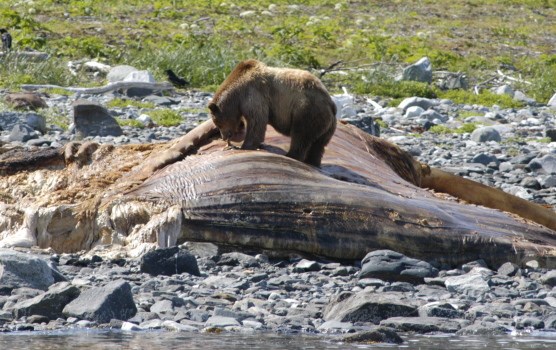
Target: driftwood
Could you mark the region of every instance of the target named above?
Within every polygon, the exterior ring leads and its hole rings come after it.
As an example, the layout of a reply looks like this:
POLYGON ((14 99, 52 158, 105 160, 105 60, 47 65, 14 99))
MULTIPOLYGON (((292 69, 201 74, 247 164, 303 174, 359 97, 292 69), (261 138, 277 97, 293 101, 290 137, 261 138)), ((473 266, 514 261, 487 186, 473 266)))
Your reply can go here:
POLYGON ((89 94, 101 94, 112 91, 121 89, 140 88, 150 89, 156 91, 174 90, 174 88, 171 84, 166 82, 160 83, 139 82, 131 81, 120 81, 118 82, 110 83, 102 87, 85 88, 81 87, 64 87, 56 85, 46 85, 24 84, 20 86, 24 90, 32 91, 42 89, 61 89, 76 93, 89 94))
MULTIPOLYGON (((543 267, 556 268, 556 236, 553 211, 470 181, 422 165, 396 146, 365 133, 351 125, 339 124, 335 135, 326 150, 322 167, 318 169, 283 156, 290 140, 269 127, 263 151, 227 150, 210 120, 169 145, 116 147, 112 149, 101 147, 92 154, 90 162, 82 161, 77 168, 73 163, 55 171, 68 178, 63 189, 47 192, 45 197, 32 201, 50 207, 63 197, 65 206, 44 219, 26 220, 26 230, 19 229, 18 234, 27 238, 38 231, 36 244, 60 250, 90 249, 101 244, 120 244, 137 250, 144 244, 156 242, 159 247, 194 240, 237 245, 252 249, 270 250, 274 253, 291 251, 340 259, 361 259, 369 250, 392 249, 425 260, 456 264, 482 258, 494 267, 506 261, 522 264, 536 258, 543 267), (511 203, 502 209, 511 210, 541 224, 498 210, 460 202, 457 198, 435 193, 422 187, 455 194, 467 201, 478 199, 481 204, 499 206, 498 202, 511 203), (70 244, 62 242, 74 237, 70 244), (74 223, 71 228, 63 222, 74 223)), ((24 242, 7 237, 1 243, 24 242)), ((44 182, 52 185, 52 178, 44 182)))

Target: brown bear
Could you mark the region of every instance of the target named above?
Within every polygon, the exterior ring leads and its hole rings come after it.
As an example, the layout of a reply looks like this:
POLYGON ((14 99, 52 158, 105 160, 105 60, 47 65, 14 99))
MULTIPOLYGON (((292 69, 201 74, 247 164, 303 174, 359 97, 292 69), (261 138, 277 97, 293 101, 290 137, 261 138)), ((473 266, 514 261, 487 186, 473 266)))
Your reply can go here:
POLYGON ((333 136, 336 126, 336 106, 325 87, 319 79, 307 71, 296 69, 268 67, 263 63, 256 60, 247 60, 238 64, 218 89, 208 106, 214 123, 219 129, 224 140, 238 142, 243 140, 242 149, 258 149, 264 140, 267 123, 272 126, 279 132, 292 138, 287 156, 314 166, 320 166, 325 147, 333 136))

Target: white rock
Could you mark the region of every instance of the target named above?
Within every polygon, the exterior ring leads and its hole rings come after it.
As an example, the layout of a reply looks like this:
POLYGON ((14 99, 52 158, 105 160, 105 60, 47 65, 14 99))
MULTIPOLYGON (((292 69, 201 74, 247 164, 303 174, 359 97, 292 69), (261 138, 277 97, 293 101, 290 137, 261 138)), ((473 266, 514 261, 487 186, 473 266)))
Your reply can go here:
POLYGON ((244 11, 239 14, 240 17, 242 18, 246 18, 255 16, 256 12, 251 10, 247 10, 249 11, 244 11))
POLYGON ((111 82, 116 82, 124 80, 131 72, 138 71, 135 67, 127 65, 119 65, 119 66, 112 67, 107 76, 108 81, 111 82))
POLYGON ((188 325, 181 324, 174 321, 168 320, 162 322, 162 327, 170 331, 187 332, 197 332, 198 330, 196 327, 188 325))
POLYGON ((129 73, 123 80, 123 81, 144 82, 155 83, 156 81, 154 77, 153 77, 151 73, 145 70, 141 70, 143 71, 134 71, 129 73))
POLYGON ((405 115, 404 113, 404 118, 415 118, 420 116, 424 111, 424 109, 418 106, 412 106, 408 108, 407 109, 405 115))
POLYGON ((126 331, 139 331, 143 330, 142 328, 137 325, 130 322, 123 322, 121 328, 121 330, 126 331))
POLYGON ((89 61, 84 63, 84 67, 89 71, 105 73, 106 74, 110 71, 111 67, 111 66, 95 61, 89 61))
POLYGON ((511 86, 507 85, 502 85, 496 89, 495 93, 499 95, 507 95, 512 96, 514 95, 514 91, 511 86))
POLYGON ((261 322, 250 320, 244 320, 243 322, 242 320, 242 325, 245 327, 251 328, 256 330, 261 329, 263 328, 263 324, 261 322))

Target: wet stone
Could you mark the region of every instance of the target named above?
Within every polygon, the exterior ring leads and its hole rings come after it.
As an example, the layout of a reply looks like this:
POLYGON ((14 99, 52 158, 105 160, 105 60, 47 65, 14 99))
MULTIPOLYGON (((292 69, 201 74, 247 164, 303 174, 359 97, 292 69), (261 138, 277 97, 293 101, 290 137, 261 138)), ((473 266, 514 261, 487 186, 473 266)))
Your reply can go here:
POLYGON ((403 343, 403 339, 393 330, 388 328, 382 327, 377 327, 370 330, 358 332, 358 333, 347 335, 342 338, 343 341, 349 343, 361 343, 365 344, 382 343, 399 344, 403 343))
POLYGON ((362 267, 359 276, 361 278, 376 278, 388 281, 405 281, 415 283, 423 282, 424 278, 429 277, 436 277, 438 270, 426 262, 408 257, 402 254, 389 250, 379 250, 368 253, 362 261, 362 267))
POLYGON ((64 315, 104 323, 108 322, 113 318, 124 320, 132 317, 136 314, 137 310, 133 300, 129 283, 121 280, 117 280, 100 287, 95 287, 84 291, 74 300, 64 307, 63 311, 64 315))
POLYGON ((166 275, 168 276, 185 272, 197 276, 200 274, 197 262, 194 256, 190 253, 177 247, 173 247, 171 248, 167 248, 159 249, 149 252, 142 256, 140 266, 142 272, 145 272, 155 276, 162 275, 166 275))
POLYGON ((499 275, 509 276, 513 276, 519 271, 519 267, 516 265, 510 262, 506 262, 499 267, 497 271, 499 275))
POLYGON ((464 326, 469 325, 468 321, 460 319, 450 319, 438 317, 392 317, 380 322, 380 325, 393 328, 397 330, 406 332, 427 333, 435 332, 454 333, 461 329, 464 326))

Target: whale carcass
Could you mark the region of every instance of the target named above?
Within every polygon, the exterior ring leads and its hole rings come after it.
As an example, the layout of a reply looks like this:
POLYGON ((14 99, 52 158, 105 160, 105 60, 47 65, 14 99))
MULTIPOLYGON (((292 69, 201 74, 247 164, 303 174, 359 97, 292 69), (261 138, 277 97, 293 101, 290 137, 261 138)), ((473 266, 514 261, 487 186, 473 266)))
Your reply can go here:
POLYGON ((12 211, 0 226, 5 228, 0 245, 32 244, 61 251, 89 250, 107 246, 127 247, 128 251, 136 253, 153 245, 163 247, 190 241, 206 241, 274 252, 294 252, 338 259, 359 259, 374 249, 391 249, 413 257, 450 264, 457 264, 480 258, 495 266, 509 260, 521 264, 535 258, 544 266, 556 268, 556 216, 552 210, 421 164, 395 145, 367 134, 353 126, 339 123, 336 133, 326 149, 321 168, 315 168, 284 156, 290 140, 268 127, 263 149, 254 151, 227 149, 211 121, 207 121, 179 139, 166 145, 121 146, 117 147, 77 145, 44 156, 44 162, 33 160, 24 172, 25 160, 17 159, 18 171, 9 173, 10 164, 15 164, 14 157, 6 157, 0 163, 0 170, 9 184, 0 190, 9 196, 14 183, 9 177, 41 176, 51 188, 35 190, 27 199, 35 205, 22 205, 26 201, 13 201, 2 208, 12 211), (77 173, 91 180, 79 185, 77 173), (458 197, 437 193, 430 189, 451 193, 458 197), (73 180, 59 181, 62 176, 71 176, 73 180))

